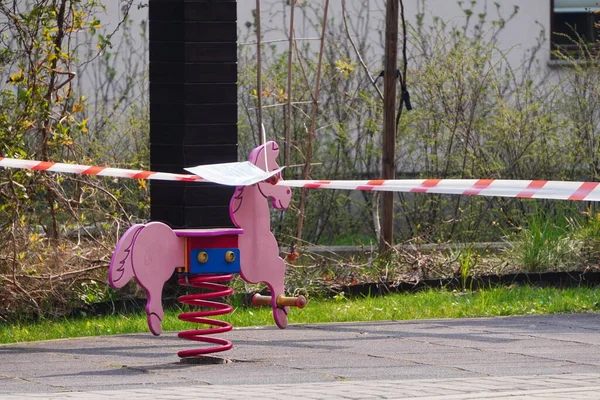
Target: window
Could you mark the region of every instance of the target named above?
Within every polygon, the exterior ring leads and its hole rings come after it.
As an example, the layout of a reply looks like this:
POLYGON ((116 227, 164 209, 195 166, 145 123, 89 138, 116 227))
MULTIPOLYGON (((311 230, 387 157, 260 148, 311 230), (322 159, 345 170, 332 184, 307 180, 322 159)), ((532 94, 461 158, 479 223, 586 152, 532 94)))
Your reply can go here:
MULTIPOLYGON (((585 56, 585 51, 582 51, 584 47, 591 48, 595 51, 600 48, 598 42, 600 39, 600 0, 551 0, 551 37, 552 49, 569 55, 578 58, 585 56)), ((554 59, 557 56, 553 54, 554 59)))

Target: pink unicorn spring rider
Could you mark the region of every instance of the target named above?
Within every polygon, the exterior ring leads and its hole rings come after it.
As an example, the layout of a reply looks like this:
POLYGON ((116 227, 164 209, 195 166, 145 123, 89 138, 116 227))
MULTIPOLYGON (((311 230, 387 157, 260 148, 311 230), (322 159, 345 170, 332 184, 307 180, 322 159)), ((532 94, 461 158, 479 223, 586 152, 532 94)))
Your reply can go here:
MULTIPOLYGON (((207 289, 208 292, 179 297, 180 302, 201 307, 207 307, 211 310, 183 313, 178 317, 183 320, 213 326, 209 328, 180 332, 178 337, 218 345, 213 347, 182 351, 177 354, 183 358, 200 356, 208 353, 229 350, 233 345, 227 340, 206 335, 229 331, 233 328, 229 323, 204 317, 230 313, 232 309, 230 305, 208 300, 229 295, 234 291, 223 283, 233 279, 233 274, 239 273, 244 280, 250 283, 264 282, 270 290, 271 296, 254 295, 253 305, 268 305, 272 307, 275 323, 282 329, 287 326, 287 316, 290 305, 302 308, 307 304, 304 296, 284 297, 285 262, 279 257, 279 247, 270 229, 270 218, 269 201, 275 209, 287 209, 291 199, 291 189, 281 183, 280 176, 276 175, 271 179, 248 186, 238 186, 230 202, 230 214, 233 222, 238 228, 174 230, 160 222, 132 225, 120 239, 113 253, 109 269, 109 284, 115 288, 123 288, 133 277, 145 291, 147 298, 146 310, 149 329, 156 336, 162 332, 162 322, 164 315, 162 304, 162 292, 164 284, 176 271, 180 284, 207 289)), ((279 169, 276 160, 280 148, 272 141, 253 149, 248 160, 266 172, 279 169)))

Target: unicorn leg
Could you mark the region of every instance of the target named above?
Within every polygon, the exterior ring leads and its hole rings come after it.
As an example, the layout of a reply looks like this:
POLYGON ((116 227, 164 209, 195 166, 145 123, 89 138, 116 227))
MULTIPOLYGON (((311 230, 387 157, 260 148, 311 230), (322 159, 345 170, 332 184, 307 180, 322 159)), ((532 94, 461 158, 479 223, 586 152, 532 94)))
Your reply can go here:
POLYGON ((156 285, 153 287, 149 286, 144 288, 148 300, 146 304, 145 311, 147 315, 147 323, 150 331, 156 336, 160 335, 162 332, 162 321, 164 317, 164 310, 162 304, 162 290, 165 283, 156 285))
POLYGON ((288 320, 287 316, 289 312, 289 306, 279 307, 276 302, 279 295, 284 295, 285 291, 285 286, 284 282, 285 276, 285 264, 282 259, 278 259, 282 266, 277 270, 281 271, 281 274, 275 274, 276 279, 274 280, 265 281, 270 290, 271 294, 271 308, 272 306, 274 320, 277 326, 281 329, 285 329, 288 324, 288 320))

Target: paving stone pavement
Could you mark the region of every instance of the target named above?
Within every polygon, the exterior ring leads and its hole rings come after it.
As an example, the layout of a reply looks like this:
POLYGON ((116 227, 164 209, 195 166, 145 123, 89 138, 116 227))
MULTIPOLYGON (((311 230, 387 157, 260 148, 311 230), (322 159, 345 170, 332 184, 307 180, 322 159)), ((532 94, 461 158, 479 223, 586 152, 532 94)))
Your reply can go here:
POLYGON ((314 399, 389 399, 406 398, 431 399, 600 399, 600 313, 564 315, 359 323, 304 325, 291 325, 285 331, 270 327, 236 329, 220 336, 233 341, 235 348, 215 358, 221 363, 193 364, 179 361, 175 352, 200 346, 196 343, 178 339, 175 332, 156 337, 149 334, 121 335, 25 343, 0 346, 0 399, 42 398, 47 399, 187 399, 191 398, 238 399, 272 399, 291 398, 314 399))

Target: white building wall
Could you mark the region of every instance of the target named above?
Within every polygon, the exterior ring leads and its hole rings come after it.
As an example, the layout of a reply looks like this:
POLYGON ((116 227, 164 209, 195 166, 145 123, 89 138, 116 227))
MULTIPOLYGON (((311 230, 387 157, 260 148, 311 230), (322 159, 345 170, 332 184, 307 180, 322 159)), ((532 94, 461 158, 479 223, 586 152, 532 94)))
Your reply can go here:
MULTIPOLYGON (((558 79, 562 69, 550 68, 550 0, 478 0, 473 10, 472 26, 480 13, 487 12, 487 20, 508 19, 516 6, 518 11, 515 17, 509 21, 498 37, 497 48, 505 54, 510 64, 516 68, 520 65, 528 49, 534 47, 542 31, 544 40, 541 50, 537 54, 536 60, 540 69, 539 79, 558 79), (495 3, 501 4, 498 11, 495 3)), ((368 18, 368 41, 372 54, 368 54, 364 57, 372 73, 377 73, 382 67, 385 8, 387 0, 346 0, 348 13, 354 18, 368 18)), ((466 20, 464 12, 457 0, 403 0, 408 23, 415 24, 417 13, 425 14, 425 26, 430 25, 436 16, 458 27, 463 26, 466 20)), ((261 0, 261 19, 265 40, 286 39, 289 28, 289 6, 285 0, 261 0)), ((253 21, 253 12, 256 8, 256 0, 238 0, 238 20, 239 42, 254 42, 253 27, 248 28, 247 23, 253 21)), ((112 31, 122 15, 120 1, 114 0, 103 0, 107 11, 99 16, 106 32, 112 31)), ((297 8, 295 21, 296 37, 317 37, 320 33, 312 28, 311 22, 302 18, 301 8, 297 8)), ((147 0, 136 0, 130 14, 136 29, 141 21, 147 20, 148 14, 147 0)), ((315 24, 321 16, 324 0, 300 0, 301 6, 312 9, 306 13, 315 24)), ((329 17, 341 22, 341 0, 330 0, 329 17)), ((91 80, 91 76, 81 77, 83 88, 90 88, 94 84, 85 82, 91 80)), ((288 44, 283 41, 277 44, 279 50, 286 51, 288 44)), ((115 45, 120 41, 120 35, 116 34, 112 41, 115 45)), ((464 0, 462 6, 470 4, 470 0, 464 0)), ((318 41, 311 41, 314 46, 318 46, 318 41)))
MULTIPOLYGON (((546 40, 543 51, 539 54, 539 62, 546 64, 550 59, 550 0, 478 0, 474 10, 474 16, 487 10, 488 20, 498 19, 498 12, 493 3, 500 3, 500 14, 507 19, 512 13, 516 5, 519 9, 517 15, 499 35, 498 47, 503 50, 509 50, 509 60, 513 63, 518 63, 526 50, 535 45, 541 29, 545 31, 546 40)), ((456 0, 403 0, 407 19, 411 23, 415 23, 417 13, 424 13, 427 25, 436 16, 460 26, 464 24, 465 16, 456 0)), ((285 39, 289 26, 289 7, 284 0, 261 0, 261 19, 266 36, 265 40, 285 39)), ((385 12, 385 0, 346 0, 348 11, 353 16, 370 14, 372 31, 370 38, 372 44, 380 44, 385 12)), ((253 20, 253 12, 256 8, 256 0, 238 0, 238 23, 240 36, 244 36, 249 31, 245 24, 253 20)), ((122 16, 120 2, 115 0, 103 0, 107 11, 100 17, 107 32, 115 28, 118 20, 122 16)), ((137 8, 146 4, 148 0, 136 0, 129 14, 136 24, 147 17, 148 7, 137 8)), ((297 37, 317 36, 317 32, 312 31, 308 22, 302 20, 301 13, 297 11, 296 20, 297 37)), ((330 17, 341 20, 341 0, 330 0, 330 17)), ((316 9, 324 5, 324 0, 300 0, 316 9)), ((115 35, 114 42, 119 41, 119 35, 115 35)), ((462 1, 464 7, 470 0, 462 1)))
MULTIPOLYGON (((519 8, 517 15, 508 24, 498 37, 498 48, 507 52, 511 65, 517 65, 523 57, 526 50, 535 45, 541 30, 545 32, 545 45, 538 58, 539 63, 546 65, 550 59, 550 0, 478 0, 474 10, 473 21, 479 13, 487 11, 488 21, 497 20, 500 16, 507 18, 512 14, 515 7, 519 8), (495 6, 495 2, 500 4, 499 12, 495 6)), ((463 26, 466 16, 456 0, 403 0, 407 21, 412 24, 416 23, 416 15, 422 12, 425 16, 425 25, 430 24, 435 16, 458 26, 463 26)), ((267 32, 265 40, 285 38, 288 30, 289 7, 283 0, 261 0, 261 15, 263 31, 267 32)), ((352 16, 369 14, 372 20, 370 42, 380 46, 384 23, 386 0, 346 0, 348 12, 352 16)), ((247 32, 246 22, 253 20, 252 12, 256 9, 256 0, 238 0, 238 20, 240 32, 247 32)), ((319 33, 310 30, 305 22, 296 17, 297 37, 315 36, 319 33)), ((341 21, 341 0, 330 0, 329 16, 341 21)), ((323 7, 324 0, 304 0, 303 3, 309 3, 313 8, 323 7)), ((463 1, 463 7, 471 1, 463 1)))

